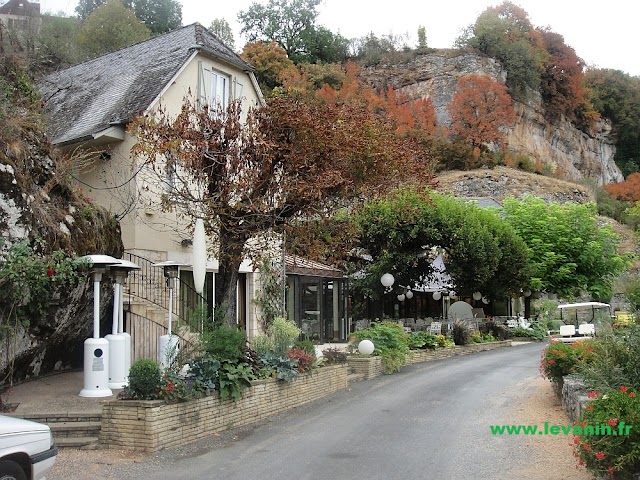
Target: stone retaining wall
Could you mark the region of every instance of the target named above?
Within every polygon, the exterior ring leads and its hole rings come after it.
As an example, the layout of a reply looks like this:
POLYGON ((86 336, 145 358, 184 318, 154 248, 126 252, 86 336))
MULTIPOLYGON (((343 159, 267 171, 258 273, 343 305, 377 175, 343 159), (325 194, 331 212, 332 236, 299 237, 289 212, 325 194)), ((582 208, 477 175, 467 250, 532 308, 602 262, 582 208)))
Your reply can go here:
POLYGON ((148 453, 184 444, 227 429, 234 426, 242 426, 262 420, 268 417, 325 397, 347 387, 347 368, 342 365, 324 367, 302 376, 298 377, 289 383, 279 382, 273 379, 256 381, 243 392, 242 398, 235 402, 231 400, 221 401, 217 394, 199 399, 181 403, 167 404, 163 401, 143 401, 121 400, 106 402, 103 407, 100 443, 107 448, 124 448, 148 453))
POLYGON ((588 400, 586 386, 579 380, 568 376, 564 376, 561 388, 561 399, 564 410, 572 422, 576 422, 583 411, 588 400))
MULTIPOLYGON (((411 355, 406 364, 411 364, 427 362, 457 355, 461 355, 511 346, 511 340, 474 344, 444 348, 438 348, 434 350, 412 350, 411 355)), ((383 373, 381 362, 381 357, 377 356, 364 357, 356 356, 348 356, 348 366, 354 373, 363 374, 365 379, 370 379, 380 375, 383 373)))
POLYGON ((476 352, 492 350, 498 348, 511 346, 511 340, 494 342, 472 344, 461 346, 457 346, 446 348, 440 348, 433 350, 422 350, 412 351, 412 355, 407 364, 420 363, 458 355, 463 355, 476 352))

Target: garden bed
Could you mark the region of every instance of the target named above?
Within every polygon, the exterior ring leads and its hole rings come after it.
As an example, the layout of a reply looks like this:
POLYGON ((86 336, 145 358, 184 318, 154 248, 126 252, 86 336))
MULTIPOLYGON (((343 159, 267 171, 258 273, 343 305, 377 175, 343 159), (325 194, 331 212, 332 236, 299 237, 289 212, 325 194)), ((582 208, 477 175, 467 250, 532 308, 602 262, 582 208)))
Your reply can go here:
POLYGON ((231 427, 247 425, 330 395, 347 386, 347 369, 343 364, 320 368, 286 383, 271 379, 255 381, 243 392, 243 396, 235 402, 229 399, 222 401, 217 394, 190 401, 169 404, 161 400, 142 401, 138 400, 115 400, 103 404, 100 444, 106 448, 122 448, 150 453, 163 449, 178 446, 226 430, 231 427))

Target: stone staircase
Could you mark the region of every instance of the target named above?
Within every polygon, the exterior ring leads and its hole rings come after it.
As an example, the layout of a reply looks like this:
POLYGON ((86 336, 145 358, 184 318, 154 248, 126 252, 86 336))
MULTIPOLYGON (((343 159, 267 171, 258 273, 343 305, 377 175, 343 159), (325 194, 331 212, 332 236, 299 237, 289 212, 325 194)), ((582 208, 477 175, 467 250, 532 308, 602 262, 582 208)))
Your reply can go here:
POLYGON ((69 412, 53 413, 34 413, 19 415, 22 418, 45 424, 49 426, 53 435, 55 445, 60 448, 95 449, 99 448, 99 437, 101 429, 101 420, 102 414, 100 410, 93 412, 83 412, 73 413, 69 412))

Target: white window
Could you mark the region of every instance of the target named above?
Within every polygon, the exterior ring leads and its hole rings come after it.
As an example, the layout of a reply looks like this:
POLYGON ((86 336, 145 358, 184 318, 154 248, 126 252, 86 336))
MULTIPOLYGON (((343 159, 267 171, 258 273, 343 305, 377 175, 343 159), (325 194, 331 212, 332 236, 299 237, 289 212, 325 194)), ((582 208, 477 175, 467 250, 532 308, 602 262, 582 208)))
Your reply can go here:
POLYGON ((208 105, 211 112, 214 113, 221 109, 226 109, 229 103, 229 96, 231 80, 229 76, 204 65, 203 62, 199 62, 198 94, 199 98, 200 106, 208 105))

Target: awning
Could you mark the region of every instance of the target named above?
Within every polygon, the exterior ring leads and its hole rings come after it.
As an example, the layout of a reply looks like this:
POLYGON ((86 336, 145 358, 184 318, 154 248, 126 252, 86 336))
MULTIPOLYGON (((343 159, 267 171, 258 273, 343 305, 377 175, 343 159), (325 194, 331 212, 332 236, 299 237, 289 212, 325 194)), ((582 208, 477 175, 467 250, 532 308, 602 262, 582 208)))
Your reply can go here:
POLYGON ((285 266, 286 274, 335 278, 344 278, 344 273, 336 268, 311 260, 295 255, 285 255, 285 266))

